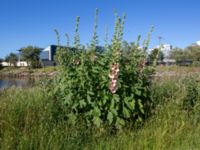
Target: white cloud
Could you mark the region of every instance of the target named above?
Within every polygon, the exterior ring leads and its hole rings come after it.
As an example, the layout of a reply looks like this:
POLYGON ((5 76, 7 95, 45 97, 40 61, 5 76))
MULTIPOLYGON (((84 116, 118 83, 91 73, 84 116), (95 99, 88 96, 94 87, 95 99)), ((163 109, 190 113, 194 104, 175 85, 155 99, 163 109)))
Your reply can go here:
POLYGON ((198 43, 196 44, 200 46, 200 41, 195 42, 198 43))

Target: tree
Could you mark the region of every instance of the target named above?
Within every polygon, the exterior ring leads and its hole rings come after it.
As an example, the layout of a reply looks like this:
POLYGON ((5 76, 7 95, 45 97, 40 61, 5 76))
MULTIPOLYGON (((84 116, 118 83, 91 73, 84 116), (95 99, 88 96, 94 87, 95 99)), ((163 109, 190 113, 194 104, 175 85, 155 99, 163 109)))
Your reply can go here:
POLYGON ((200 61, 200 46, 196 45, 190 45, 192 46, 188 46, 185 50, 187 53, 189 58, 193 60, 194 61, 200 61))
POLYGON ((10 66, 16 66, 17 64, 18 58, 16 54, 12 53, 11 53, 7 56, 6 56, 5 60, 8 64, 9 63, 10 66))
POLYGON ((185 50, 186 49, 177 48, 172 49, 169 53, 169 58, 174 59, 177 61, 179 61, 189 59, 188 54, 185 50))
POLYGON ((160 61, 162 62, 164 58, 164 53, 160 50, 156 48, 157 49, 153 49, 150 54, 149 56, 149 60, 152 65, 153 61, 153 60, 157 59, 155 60, 160 61), (155 54, 159 53, 158 54, 158 55, 155 54))
POLYGON ((26 62, 27 61, 29 67, 30 65, 32 68, 36 68, 40 67, 40 57, 41 49, 37 47, 29 46, 25 47, 21 49, 22 60, 23 58, 26 62))
POLYGON ((176 48, 171 50, 170 53, 170 58, 177 60, 175 61, 191 60, 196 61, 200 61, 200 46, 196 45, 193 45, 189 46, 184 49, 176 48))

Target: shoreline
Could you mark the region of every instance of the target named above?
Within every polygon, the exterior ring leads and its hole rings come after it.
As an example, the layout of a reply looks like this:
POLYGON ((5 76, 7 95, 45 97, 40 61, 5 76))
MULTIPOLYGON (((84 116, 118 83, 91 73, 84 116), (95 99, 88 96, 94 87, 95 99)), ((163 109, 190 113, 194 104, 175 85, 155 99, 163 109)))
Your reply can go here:
POLYGON ((56 75, 57 74, 57 70, 56 67, 47 67, 45 68, 33 69, 29 70, 28 68, 4 68, 0 70, 0 78, 8 78, 6 77, 13 78, 29 78, 46 77, 52 77, 56 75))

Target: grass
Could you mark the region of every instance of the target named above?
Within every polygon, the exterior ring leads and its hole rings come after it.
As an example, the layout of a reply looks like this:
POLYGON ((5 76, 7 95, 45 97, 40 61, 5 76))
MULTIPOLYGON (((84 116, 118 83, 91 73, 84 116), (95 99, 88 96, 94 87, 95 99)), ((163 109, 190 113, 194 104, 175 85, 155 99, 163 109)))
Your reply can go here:
POLYGON ((75 149, 100 149, 104 150, 111 149, 118 150, 125 149, 123 150, 136 149, 153 149, 157 150, 164 149, 168 150, 169 149, 198 149, 200 146, 200 126, 195 115, 189 113, 182 109, 183 100, 187 93, 186 88, 182 81, 184 79, 171 79, 164 78, 166 79, 155 80, 153 89, 154 91, 154 99, 157 106, 154 110, 154 115, 145 121, 144 125, 130 129, 126 129, 122 132, 115 134, 110 134, 109 130, 103 131, 105 130, 88 129, 80 124, 76 126, 70 126, 64 121, 56 122, 53 118, 52 111, 55 106, 51 103, 51 99, 41 88, 23 89, 12 89, 1 91, 0 96, 0 149, 4 150, 11 149, 27 149, 36 150, 54 149, 52 150, 75 149))
POLYGON ((182 66, 172 65, 174 66, 157 66, 156 71, 160 73, 162 72, 163 74, 163 72, 166 73, 173 72, 177 74, 187 74, 185 73, 193 74, 198 73, 200 71, 200 67, 190 66, 192 67, 182 66))
POLYGON ((41 76, 54 74, 57 70, 57 67, 55 66, 47 66, 49 67, 40 68, 30 69, 27 67, 6 67, 0 70, 0 76, 6 77, 7 76, 17 77, 28 76, 41 76))

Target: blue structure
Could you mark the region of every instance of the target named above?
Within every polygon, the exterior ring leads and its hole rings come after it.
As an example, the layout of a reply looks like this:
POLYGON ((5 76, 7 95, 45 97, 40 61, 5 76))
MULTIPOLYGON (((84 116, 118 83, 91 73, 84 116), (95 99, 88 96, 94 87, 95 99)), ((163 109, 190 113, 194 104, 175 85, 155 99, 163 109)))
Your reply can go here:
POLYGON ((47 47, 48 48, 43 49, 40 55, 40 59, 41 59, 42 66, 55 66, 56 65, 55 60, 54 58, 56 54, 56 50, 58 46, 54 45, 51 45, 47 47))
POLYGON ((54 57, 56 53, 56 50, 58 46, 54 45, 51 45, 47 47, 48 48, 43 49, 40 56, 41 60, 45 60, 54 61, 54 57))

